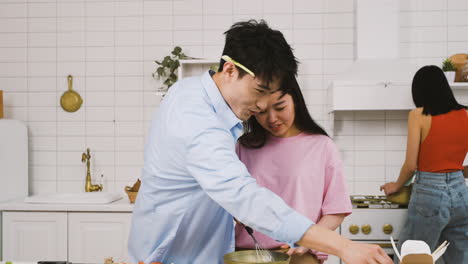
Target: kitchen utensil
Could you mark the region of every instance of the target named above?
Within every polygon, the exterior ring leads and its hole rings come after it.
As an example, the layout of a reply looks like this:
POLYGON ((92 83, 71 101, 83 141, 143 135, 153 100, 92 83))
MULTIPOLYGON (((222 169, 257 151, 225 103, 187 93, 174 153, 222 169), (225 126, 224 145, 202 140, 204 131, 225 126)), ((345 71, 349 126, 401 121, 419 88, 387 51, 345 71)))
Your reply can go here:
POLYGON ((401 262, 401 257, 394 241, 392 236, 390 236, 391 243, 395 254, 401 262))
POLYGON ((262 262, 267 263, 271 262, 273 259, 273 258, 269 250, 267 250, 260 246, 260 245, 253 234, 254 231, 253 230, 251 227, 244 225, 245 228, 248 233, 252 238, 254 240, 255 246, 255 250, 257 254, 257 260, 262 262))
POLYGON ((68 75, 67 79, 68 81, 68 91, 64 92, 61 98, 60 102, 63 109, 68 112, 74 112, 78 110, 81 106, 83 101, 80 95, 72 89, 73 78, 72 75, 68 75))
POLYGON ((285 253, 277 252, 270 252, 272 259, 270 262, 266 262, 259 260, 256 250, 246 250, 244 251, 238 251, 230 253, 224 255, 224 264, 257 264, 261 263, 270 264, 289 264, 290 260, 290 256, 285 253))
POLYGON ((398 192, 387 196, 387 200, 393 203, 403 205, 408 205, 409 203, 413 184, 409 184, 411 185, 403 186, 402 189, 398 192))
POLYGON ((136 199, 141 183, 141 182, 138 178, 137 180, 132 187, 128 186, 125 187, 125 192, 127 193, 130 203, 135 203, 136 199))
POLYGON ((447 248, 447 247, 451 244, 446 241, 443 242, 432 254, 433 260, 435 261, 439 259, 445 252, 447 248))

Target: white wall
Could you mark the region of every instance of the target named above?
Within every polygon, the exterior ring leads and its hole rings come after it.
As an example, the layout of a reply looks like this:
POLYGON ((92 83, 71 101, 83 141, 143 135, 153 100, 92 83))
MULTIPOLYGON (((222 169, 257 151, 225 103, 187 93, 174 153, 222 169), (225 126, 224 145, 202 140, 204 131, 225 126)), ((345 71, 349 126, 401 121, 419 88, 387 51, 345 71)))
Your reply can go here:
MULTIPOLYGON (((133 0, 129 1, 109 0, 0 0, 0 89, 4 89, 5 117, 27 121, 30 131, 30 173, 32 193, 81 191, 84 185, 85 167, 80 161, 81 153, 89 146, 92 152, 93 175, 105 174, 105 187, 109 190, 122 190, 124 185, 130 184, 140 175, 145 134, 153 111, 161 100, 155 91, 160 84, 151 78, 151 74, 155 69, 154 59, 160 59, 170 52, 175 45, 181 45, 187 54, 194 57, 217 59, 221 54, 224 40, 222 34, 234 22, 251 18, 265 18, 273 28, 280 29, 293 46, 300 61, 300 81, 312 115, 328 129, 325 92, 330 80, 353 62, 353 1, 349 0, 222 0, 133 0), (59 97, 67 89, 66 77, 69 73, 75 76, 74 87, 84 98, 83 107, 76 113, 66 113, 59 107, 59 97)), ((404 156, 406 112, 350 112, 336 115, 335 137, 343 152, 351 193, 371 194, 382 182, 395 178, 404 156)), ((401 0, 401 56, 421 64, 439 64, 446 55, 468 51, 468 7, 465 0, 401 0)))

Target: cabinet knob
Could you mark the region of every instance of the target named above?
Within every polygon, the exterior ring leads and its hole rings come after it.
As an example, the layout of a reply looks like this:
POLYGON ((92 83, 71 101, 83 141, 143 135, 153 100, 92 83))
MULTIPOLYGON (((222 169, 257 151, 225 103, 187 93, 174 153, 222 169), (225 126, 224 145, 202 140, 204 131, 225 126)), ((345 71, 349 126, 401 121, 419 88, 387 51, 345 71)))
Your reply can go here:
POLYGON ((358 233, 359 231, 359 227, 356 225, 353 225, 349 226, 349 232, 354 235, 358 233))
POLYGON ((364 224, 361 228, 361 231, 365 234, 367 235, 371 233, 371 226, 367 224, 365 226, 364 224))
POLYGON ((383 232, 386 234, 391 234, 393 231, 393 226, 390 224, 385 224, 383 227, 383 232))

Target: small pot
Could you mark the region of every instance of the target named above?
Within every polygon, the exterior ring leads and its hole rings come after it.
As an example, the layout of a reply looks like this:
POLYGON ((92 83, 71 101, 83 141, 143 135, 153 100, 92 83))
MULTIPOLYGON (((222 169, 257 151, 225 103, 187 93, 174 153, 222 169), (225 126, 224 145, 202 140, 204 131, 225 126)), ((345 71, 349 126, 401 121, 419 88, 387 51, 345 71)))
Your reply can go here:
POLYGON ((260 262, 257 258, 258 254, 256 250, 245 250, 243 251, 238 251, 230 253, 224 255, 224 264, 255 264, 259 263, 266 264, 289 264, 291 258, 288 254, 279 252, 269 251, 273 258, 273 262, 260 262))
POLYGON ((455 77, 456 73, 455 71, 446 71, 445 73, 444 71, 445 77, 446 75, 447 80, 449 83, 453 83, 455 81, 455 77))
POLYGON ((60 102, 63 109, 68 112, 76 112, 81 106, 83 102, 83 101, 80 95, 72 89, 72 87, 73 77, 69 74, 67 78, 68 80, 68 91, 64 92, 61 98, 60 102))

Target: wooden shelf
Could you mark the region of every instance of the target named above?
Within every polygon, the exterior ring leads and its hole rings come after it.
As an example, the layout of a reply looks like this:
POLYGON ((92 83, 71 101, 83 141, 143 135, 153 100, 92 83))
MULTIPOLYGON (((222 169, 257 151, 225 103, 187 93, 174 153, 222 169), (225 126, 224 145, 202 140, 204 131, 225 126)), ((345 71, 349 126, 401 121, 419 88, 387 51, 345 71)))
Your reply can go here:
POLYGON ((454 89, 468 89, 468 82, 456 82, 452 83, 449 83, 451 88, 454 89))

